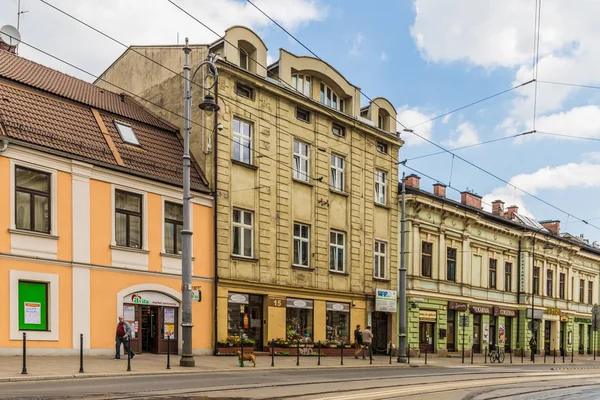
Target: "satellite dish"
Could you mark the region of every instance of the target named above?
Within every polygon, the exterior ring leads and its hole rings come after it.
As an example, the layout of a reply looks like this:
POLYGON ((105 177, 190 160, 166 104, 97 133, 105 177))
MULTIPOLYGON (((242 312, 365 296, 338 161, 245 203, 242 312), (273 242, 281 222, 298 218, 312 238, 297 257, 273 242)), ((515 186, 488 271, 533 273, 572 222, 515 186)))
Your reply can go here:
POLYGON ((0 30, 0 38, 4 42, 10 46, 17 46, 20 42, 21 36, 18 30, 14 26, 8 25, 4 25, 0 30))

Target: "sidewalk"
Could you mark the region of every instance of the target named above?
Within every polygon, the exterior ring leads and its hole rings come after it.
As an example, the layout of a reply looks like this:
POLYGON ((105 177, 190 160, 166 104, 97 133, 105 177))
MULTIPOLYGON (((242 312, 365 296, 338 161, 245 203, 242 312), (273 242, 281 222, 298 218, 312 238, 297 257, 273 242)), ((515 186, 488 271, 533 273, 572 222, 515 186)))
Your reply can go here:
MULTIPOLYGON (((468 368, 500 367, 496 364, 484 363, 484 355, 475 355, 473 366, 469 357, 465 359, 465 363, 461 364, 461 356, 446 357, 428 356, 426 367, 424 356, 410 359, 410 365, 397 363, 394 357, 390 366, 388 356, 375 356, 371 365, 368 360, 344 357, 344 366, 340 366, 340 357, 321 357, 321 366, 317 365, 319 359, 315 356, 300 357, 300 365, 296 366, 296 356, 275 356, 275 366, 271 368, 271 356, 258 356, 256 368, 252 367, 252 362, 245 362, 245 368, 239 368, 236 356, 195 356, 196 365, 193 369, 178 366, 180 357, 176 355, 171 357, 171 370, 166 369, 167 355, 141 354, 131 361, 131 372, 127 372, 127 359, 113 360, 109 357, 99 356, 84 356, 84 373, 79 373, 79 357, 28 356, 27 361, 27 375, 22 374, 22 358, 18 356, 0 357, 0 382, 31 380, 49 380, 104 377, 130 375, 156 375, 235 371, 240 372, 255 370, 337 368, 357 368, 362 367, 383 368, 433 367, 468 368)), ((574 364, 568 357, 562 364, 562 357, 557 357, 554 365, 552 356, 547 358, 547 366, 564 367, 576 366, 581 367, 600 367, 600 356, 595 363, 592 356, 575 357, 574 364)), ((513 366, 533 365, 526 357, 522 365, 520 357, 513 357, 513 366)), ((536 358, 536 365, 544 365, 543 356, 536 358)), ((510 360, 507 356, 502 366, 510 366, 510 360)))

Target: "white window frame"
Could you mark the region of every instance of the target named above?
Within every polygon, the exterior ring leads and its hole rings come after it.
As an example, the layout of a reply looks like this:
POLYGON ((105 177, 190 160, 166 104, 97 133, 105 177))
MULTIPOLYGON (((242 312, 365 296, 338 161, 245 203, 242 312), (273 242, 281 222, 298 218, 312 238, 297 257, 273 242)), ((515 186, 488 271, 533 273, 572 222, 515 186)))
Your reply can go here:
POLYGON ((330 187, 334 190, 344 192, 345 188, 345 158, 341 156, 331 152, 330 161, 330 187), (337 161, 341 161, 341 167, 339 166, 337 161))
POLYGON ((232 254, 237 257, 248 258, 253 258, 254 254, 254 233, 253 229, 254 219, 254 213, 250 211, 239 208, 234 208, 233 211, 239 211, 241 217, 240 222, 235 222, 233 218, 234 218, 234 214, 232 211, 232 246, 231 250, 232 254), (239 241, 240 245, 240 250, 241 254, 234 253, 233 244, 234 243, 233 236, 234 235, 233 230, 234 226, 240 228, 240 237, 239 241), (251 253, 249 256, 243 254, 245 246, 244 239, 245 235, 244 234, 246 230, 250 230, 251 243, 250 244, 251 253), (249 225, 244 223, 244 217, 246 213, 250 215, 251 222, 249 225))
POLYGON ((374 245, 374 278, 379 279, 387 279, 387 256, 388 242, 381 240, 375 240, 374 245), (383 253, 381 249, 383 245, 383 253))
POLYGON ((336 273, 346 273, 346 250, 345 252, 346 244, 346 233, 341 231, 335 230, 330 230, 330 258, 329 271, 336 273), (338 250, 342 248, 342 258, 343 256, 342 265, 342 270, 338 270, 337 267, 339 259, 338 258, 338 250), (331 265, 331 249, 333 248, 335 249, 333 263, 334 267, 332 270, 331 265), (331 234, 336 234, 336 242, 334 243, 331 242, 331 234), (340 235, 342 239, 342 243, 341 245, 337 243, 340 235))
POLYGON ((124 122, 119 120, 114 120, 113 122, 121 138, 125 143, 137 146, 140 146, 140 143, 135 132, 130 124, 124 122), (126 138, 125 132, 128 136, 128 133, 121 130, 121 126, 124 130, 125 129, 129 128, 131 131, 134 140, 131 140, 131 138, 126 138))
POLYGON ((337 110, 341 112, 345 112, 345 103, 344 99, 337 94, 333 89, 323 82, 320 82, 320 96, 319 101, 323 104, 327 106, 337 110))
POLYGON ((292 74, 292 87, 293 87, 304 95, 308 97, 312 97, 312 77, 309 75, 298 73, 294 73, 296 74, 292 74))
POLYGON ((388 172, 377 169, 375 171, 375 203, 382 205, 387 205, 387 183, 388 179, 387 178, 388 172))
POLYGON ((293 249, 297 248, 296 247, 296 242, 300 243, 299 244, 299 259, 297 263, 294 258, 293 265, 296 266, 310 268, 310 227, 309 225, 297 222, 294 222, 293 230, 294 228, 293 236, 294 244, 293 249), (307 265, 301 263, 304 255, 302 252, 302 243, 307 243, 307 253, 306 257, 307 261, 307 265), (307 228, 307 237, 302 237, 302 228, 307 228), (295 235, 296 226, 299 226, 300 236, 295 235))
POLYGON ((293 178, 305 181, 309 181, 310 167, 310 145, 300 140, 294 139, 293 146, 293 152, 294 150, 293 159, 293 178), (306 150, 306 154, 302 154, 303 146, 306 150), (296 151, 296 146, 298 146, 298 151, 296 151))
POLYGON ((245 50, 241 49, 239 51, 240 64, 240 68, 241 68, 248 71, 249 69, 249 54, 245 50), (245 58, 245 65, 242 64, 242 54, 245 58))
POLYGON ((248 121, 234 117, 234 123, 232 124, 233 136, 233 141, 232 158, 236 161, 251 165, 252 163, 252 158, 253 144, 252 140, 253 132, 253 125, 248 121), (248 152, 248 161, 243 160, 243 151, 246 147, 242 144, 246 140, 248 140, 249 144, 247 148, 248 152), (249 128, 249 136, 245 136, 243 133, 243 129, 241 129, 243 124, 247 125, 249 128), (238 146, 239 148, 240 159, 235 158, 235 147, 238 146), (239 123, 240 128, 240 132, 235 132, 235 120, 239 123), (238 138, 238 142, 236 142, 235 138, 238 138))

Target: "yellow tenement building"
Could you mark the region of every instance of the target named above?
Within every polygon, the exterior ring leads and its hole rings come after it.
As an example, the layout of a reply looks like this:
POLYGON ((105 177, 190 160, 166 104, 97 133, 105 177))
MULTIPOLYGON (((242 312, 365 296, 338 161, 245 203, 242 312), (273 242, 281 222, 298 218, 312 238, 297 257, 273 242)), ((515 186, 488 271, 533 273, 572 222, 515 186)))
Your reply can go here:
MULTIPOLYGON (((181 310, 182 147, 178 128, 153 114, 127 96, 115 94, 7 52, 0 51, 0 322, 0 354, 16 354, 20 352, 23 334, 27 335, 29 354, 70 354, 78 352, 81 334, 85 353, 110 355, 115 353, 115 331, 118 315, 122 315, 133 325, 134 337, 132 347, 135 352, 167 352, 166 334, 173 333, 172 351, 181 348, 180 322, 181 310)), ((213 207, 203 172, 196 164, 192 170, 193 266, 193 283, 202 293, 202 301, 193 303, 195 331, 193 346, 196 353, 209 353, 212 347, 213 293, 213 207)))

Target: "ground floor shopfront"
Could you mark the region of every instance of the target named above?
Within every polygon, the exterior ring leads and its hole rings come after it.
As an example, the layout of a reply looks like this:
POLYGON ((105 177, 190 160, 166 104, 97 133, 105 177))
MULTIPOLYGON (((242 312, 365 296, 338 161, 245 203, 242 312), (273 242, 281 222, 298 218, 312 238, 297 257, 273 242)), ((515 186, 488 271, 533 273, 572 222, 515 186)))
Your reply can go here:
POLYGON ((283 287, 270 287, 239 282, 220 282, 218 290, 218 338, 221 343, 241 337, 251 340, 256 351, 267 350, 270 340, 275 339, 282 342, 300 339, 307 342, 354 342, 353 332, 358 324, 364 329, 371 324, 374 336, 373 345, 375 351, 386 352, 388 344, 395 339, 396 331, 396 317, 394 312, 376 311, 375 298, 362 295, 306 290, 283 287))
MULTIPOLYGON (((137 353, 166 353, 168 336, 172 339, 171 350, 176 353, 181 347, 180 325, 181 321, 181 276, 104 267, 78 266, 65 263, 46 263, 0 258, 0 320, 8 322, 5 330, 0 331, 0 354, 21 354, 23 333, 27 334, 28 354, 66 355, 79 353, 81 335, 83 335, 83 346, 85 354, 114 355, 116 326, 120 314, 131 324, 133 332, 132 349, 137 353)), ((198 354, 211 354, 214 341, 212 333, 214 304, 212 295, 213 285, 212 280, 194 279, 193 285, 202 289, 202 302, 194 302, 192 306, 194 327, 193 344, 194 352, 198 354)))

